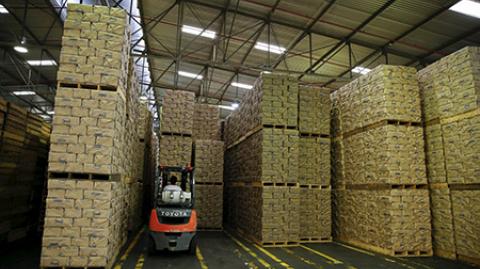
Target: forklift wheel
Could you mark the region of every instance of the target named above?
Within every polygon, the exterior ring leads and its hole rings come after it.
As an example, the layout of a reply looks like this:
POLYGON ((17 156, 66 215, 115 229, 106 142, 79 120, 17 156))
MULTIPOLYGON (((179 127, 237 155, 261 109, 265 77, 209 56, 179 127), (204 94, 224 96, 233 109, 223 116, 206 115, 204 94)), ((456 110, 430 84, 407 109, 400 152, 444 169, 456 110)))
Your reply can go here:
POLYGON ((154 255, 156 252, 155 244, 153 238, 150 236, 148 236, 148 240, 147 244, 148 252, 149 255, 154 255))
POLYGON ((195 255, 196 253, 197 244, 198 242, 196 234, 192 239, 190 243, 189 249, 189 253, 192 255, 195 255))

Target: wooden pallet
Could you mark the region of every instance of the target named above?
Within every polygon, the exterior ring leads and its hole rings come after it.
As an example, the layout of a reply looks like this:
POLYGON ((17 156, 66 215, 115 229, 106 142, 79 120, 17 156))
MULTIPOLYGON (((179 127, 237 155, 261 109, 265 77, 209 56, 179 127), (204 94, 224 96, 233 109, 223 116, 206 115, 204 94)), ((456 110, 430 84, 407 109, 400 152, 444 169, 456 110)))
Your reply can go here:
POLYGON ((367 250, 379 253, 384 255, 396 257, 430 257, 434 254, 432 249, 420 250, 393 250, 380 247, 371 245, 361 242, 354 240, 343 238, 339 238, 339 241, 367 250))
POLYGON ((63 172, 49 172, 48 175, 48 179, 62 179, 83 180, 95 180, 114 181, 118 181, 121 179, 119 175, 104 174, 88 173, 63 172))
POLYGON ((457 255, 457 259, 464 262, 472 264, 478 267, 480 267, 480 258, 476 257, 472 257, 461 255, 457 255))
POLYGON ((384 190, 403 189, 428 189, 428 184, 393 184, 373 183, 369 183, 367 184, 347 184, 343 185, 344 190, 345 189, 360 190, 384 190))
POLYGON ((100 84, 84 83, 64 82, 58 82, 57 87, 58 88, 62 87, 63 88, 85 89, 93 90, 108 91, 117 91, 118 87, 116 86, 100 84))
POLYGON ((300 239, 300 243, 329 243, 333 241, 332 237, 301 237, 300 239))
POLYGON ((164 135, 171 136, 187 137, 192 137, 192 134, 187 134, 175 132, 161 132, 161 135, 166 136, 164 135))
POLYGON ((281 129, 296 130, 297 128, 297 126, 282 125, 270 124, 263 124, 263 128, 270 128, 277 129, 281 129))
POLYGON ((300 135, 301 138, 307 137, 308 138, 330 138, 330 135, 328 134, 311 133, 309 133, 301 132, 300 135))
POLYGON ((421 127, 423 126, 421 122, 414 122, 399 120, 389 119, 385 119, 362 127, 340 134, 339 137, 344 138, 346 138, 360 133, 374 129, 388 125, 415 127, 421 127))
POLYGON ((283 187, 297 187, 301 186, 297 183, 293 182, 278 182, 258 181, 242 182, 240 181, 235 181, 231 182, 228 182, 228 186, 239 187, 247 186, 258 187, 266 186, 283 187))
POLYGON ((327 185, 313 184, 300 184, 299 186, 300 188, 317 189, 331 189, 331 185, 327 185))
POLYGON ((451 259, 451 260, 455 260, 457 257, 456 253, 451 251, 439 249, 434 249, 434 255, 437 256, 444 258, 451 259))

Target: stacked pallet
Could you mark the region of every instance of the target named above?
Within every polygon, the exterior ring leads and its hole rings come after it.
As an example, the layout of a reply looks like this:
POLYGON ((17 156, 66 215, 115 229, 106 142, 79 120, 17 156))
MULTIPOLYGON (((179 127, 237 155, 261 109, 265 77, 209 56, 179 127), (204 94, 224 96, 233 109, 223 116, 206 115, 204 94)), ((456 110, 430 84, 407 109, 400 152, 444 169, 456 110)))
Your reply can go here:
POLYGON ((194 160, 196 187, 196 207, 198 218, 198 226, 202 229, 223 229, 223 185, 224 143, 220 139, 220 112, 218 106, 196 103, 195 106, 193 126, 194 151, 194 160))
POLYGON ((129 29, 126 13, 120 9, 96 6, 69 4, 62 46, 58 76, 59 83, 56 94, 49 160, 49 179, 41 262, 41 267, 111 267, 116 257, 126 240, 128 225, 134 226, 139 218, 131 214, 140 202, 140 185, 136 183, 143 175, 143 154, 137 131, 139 110, 138 95, 139 89, 134 76, 133 66, 129 66, 129 29))
POLYGON ((298 244, 300 236, 299 210, 300 206, 300 190, 298 183, 298 152, 299 136, 297 128, 298 102, 298 83, 291 77, 273 74, 262 74, 256 82, 253 90, 246 93, 242 99, 240 107, 229 116, 224 130, 227 147, 225 155, 225 166, 227 222, 230 228, 255 242, 265 246, 281 246, 298 244))
POLYGON ((433 227, 433 244, 435 254, 444 257, 469 261, 480 265, 480 245, 479 241, 480 231, 480 218, 478 207, 478 198, 480 194, 479 160, 480 156, 479 132, 480 124, 480 47, 468 47, 443 58, 418 72, 418 77, 422 92, 426 139, 428 179, 431 191, 433 227))
POLYGON ((220 131, 220 111, 218 106, 199 103, 195 103, 194 109, 193 122, 193 130, 192 135, 193 139, 210 140, 214 140, 218 141, 221 140, 220 131))
POLYGON ((169 166, 183 166, 191 164, 192 150, 192 135, 193 125, 194 99, 195 95, 191 92, 172 90, 164 90, 162 102, 162 107, 160 113, 160 129, 161 135, 159 139, 159 155, 160 165, 169 166))
POLYGON ((43 189, 48 155, 48 141, 50 134, 50 125, 37 116, 28 112, 27 109, 0 99, 0 206, 0 244, 12 242, 25 237, 41 226, 40 219, 43 189))
POLYGON ((305 228, 300 231, 300 241, 305 242, 326 242, 331 241, 331 180, 330 153, 331 145, 330 133, 331 103, 329 90, 320 88, 301 86, 299 90, 298 126, 300 134, 298 148, 298 180, 301 190, 300 226, 305 228))
POLYGON ((426 176, 424 154, 423 132, 420 122, 420 96, 414 68, 382 65, 336 91, 332 96, 334 102, 335 144, 335 169, 342 169, 334 174, 339 176, 335 181, 337 237, 342 241, 388 255, 397 256, 432 256, 430 213, 430 209, 426 176))
POLYGON ((224 134, 226 145, 231 145, 254 132, 259 128, 264 126, 270 128, 277 126, 283 128, 289 127, 292 129, 296 129, 298 117, 298 86, 296 78, 273 74, 263 74, 256 82, 252 91, 248 91, 242 98, 242 105, 233 113, 228 117, 224 134))

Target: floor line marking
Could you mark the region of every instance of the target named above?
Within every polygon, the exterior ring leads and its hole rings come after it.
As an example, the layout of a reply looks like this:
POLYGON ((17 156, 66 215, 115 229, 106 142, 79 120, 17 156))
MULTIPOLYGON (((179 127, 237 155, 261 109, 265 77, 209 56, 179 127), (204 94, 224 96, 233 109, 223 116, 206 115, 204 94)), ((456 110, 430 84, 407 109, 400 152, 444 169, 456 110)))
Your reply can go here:
POLYGON ((401 258, 397 258, 400 260, 408 263, 412 263, 421 267, 428 269, 434 269, 434 268, 424 264, 417 262, 413 261, 409 259, 401 258))
POLYGON ((352 250, 368 255, 373 256, 377 256, 374 253, 361 249, 351 246, 341 243, 337 242, 334 243, 336 244, 352 250))
POLYGON ((115 265, 114 269, 121 269, 124 261, 127 259, 134 246, 135 246, 139 239, 145 228, 143 227, 144 228, 140 229, 130 244, 125 252, 121 257, 117 265, 115 265))
POLYGON ((198 245, 195 252, 196 254, 197 260, 199 261, 201 268, 202 269, 208 269, 208 267, 200 250, 200 248, 198 245))
POLYGON ((413 267, 407 264, 405 264, 401 262, 396 261, 393 259, 389 259, 391 258, 384 257, 384 260, 389 262, 397 264, 403 267, 405 267, 411 269, 415 269, 415 267, 413 267))
POLYGON ((295 253, 295 252, 287 248, 281 248, 282 250, 295 257, 299 259, 303 262, 309 265, 315 266, 316 264, 316 263, 295 253))
POLYGON ((268 268, 272 268, 272 266, 270 264, 260 257, 254 252, 249 248, 246 246, 241 242, 227 232, 225 232, 227 235, 228 236, 238 245, 250 255, 259 261, 264 267, 268 268))
POLYGON ((324 258, 329 260, 335 264, 343 264, 343 262, 332 257, 328 255, 314 249, 307 247, 303 245, 300 245, 300 247, 318 255, 324 258))
POLYGON ((135 268, 136 269, 142 269, 144 265, 144 262, 145 258, 143 252, 139 257, 139 258, 136 263, 135 268))
POLYGON ((273 254, 257 244, 252 244, 263 253, 282 266, 289 269, 293 269, 293 267, 292 267, 285 262, 280 259, 273 254))

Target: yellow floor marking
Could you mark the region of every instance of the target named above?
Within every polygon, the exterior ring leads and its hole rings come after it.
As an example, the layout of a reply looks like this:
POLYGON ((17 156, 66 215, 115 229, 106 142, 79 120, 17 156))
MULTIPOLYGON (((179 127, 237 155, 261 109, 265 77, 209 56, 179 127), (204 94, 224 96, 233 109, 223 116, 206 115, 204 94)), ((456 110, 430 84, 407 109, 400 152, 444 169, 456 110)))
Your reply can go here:
POLYGON ((143 268, 145 257, 144 259, 144 254, 142 253, 137 261, 136 266, 135 264, 135 269, 141 269, 143 268))
POLYGON ((411 269, 415 269, 415 268, 409 265, 399 262, 396 261, 392 259, 385 257, 384 260, 397 264, 403 267, 405 267, 411 269))
POLYGON ((123 262, 125 261, 133 248, 135 246, 144 230, 142 227, 130 244, 125 252, 120 259, 118 264, 116 265, 115 265, 114 269, 121 269, 122 267, 123 262))
POLYGON ((292 267, 274 255, 270 252, 265 249, 257 244, 254 244, 255 247, 263 253, 282 266, 289 269, 293 269, 293 267, 292 267))
POLYGON ((324 258, 329 260, 335 264, 343 264, 343 262, 332 257, 319 251, 312 249, 303 245, 301 245, 299 246, 307 250, 324 258))
POLYGON ((291 249, 285 248, 280 248, 284 251, 291 255, 296 257, 302 261, 303 262, 307 264, 315 266, 316 264, 315 262, 311 261, 308 259, 296 254, 295 252, 290 250, 291 249))
POLYGON ((421 267, 428 269, 434 269, 434 268, 424 264, 413 261, 409 259, 401 258, 397 258, 397 259, 405 262, 409 262, 421 267))
POLYGON ((352 250, 368 255, 373 256, 375 256, 375 254, 371 252, 361 249, 351 246, 337 242, 335 242, 336 244, 352 250))
POLYGON ((196 256, 198 261, 199 261, 201 268, 202 269, 208 269, 208 267, 201 252, 199 247, 197 245, 196 252, 196 256))
POLYGON ((258 255, 249 248, 242 243, 227 232, 225 232, 227 235, 228 236, 238 245, 250 255, 256 259, 265 267, 268 268, 272 268, 272 266, 262 258, 258 257, 258 255))
POLYGON ((253 269, 258 269, 258 267, 254 262, 249 260, 250 259, 245 258, 244 260, 243 256, 244 256, 239 249, 235 247, 234 252, 238 257, 240 260, 244 262, 244 265, 249 266, 246 268, 253 269))

